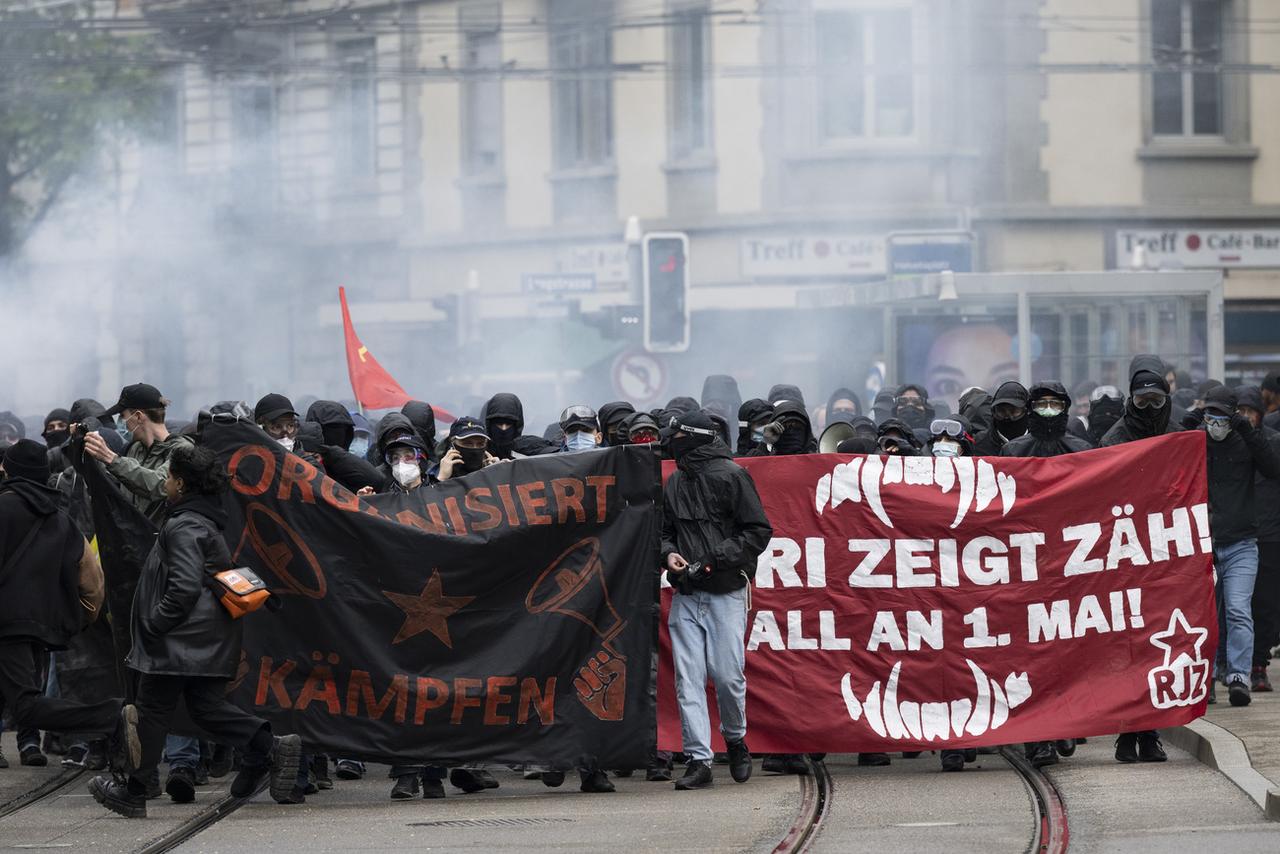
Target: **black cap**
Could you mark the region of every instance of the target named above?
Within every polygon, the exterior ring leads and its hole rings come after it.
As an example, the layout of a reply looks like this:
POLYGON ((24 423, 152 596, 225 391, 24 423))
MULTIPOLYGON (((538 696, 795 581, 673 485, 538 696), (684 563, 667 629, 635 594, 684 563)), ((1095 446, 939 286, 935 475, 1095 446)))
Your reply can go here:
POLYGON ((1157 390, 1169 393, 1169 386, 1163 375, 1147 370, 1139 370, 1132 376, 1130 384, 1130 392, 1133 396, 1144 391, 1157 390))
POLYGON ((709 414, 701 410, 697 410, 677 416, 672 426, 675 430, 694 435, 714 437, 720 435, 715 422, 709 414))
POLYGON ((254 420, 258 423, 268 423, 286 415, 292 415, 298 418, 298 413, 294 409, 292 402, 282 394, 270 393, 260 399, 254 409, 254 420))
POLYGON ((1229 416, 1236 413, 1238 403, 1236 394, 1228 387, 1224 385, 1219 385, 1207 391, 1204 400, 1204 407, 1206 411, 1212 411, 1229 416))
POLYGON ((1025 408, 1030 398, 1027 390, 1020 382, 1008 381, 998 387, 992 401, 992 406, 1003 404, 1010 404, 1025 408))
POLYGON ((583 405, 573 405, 565 409, 562 413, 558 423, 562 431, 566 434, 575 429, 587 429, 598 432, 600 429, 597 414, 591 407, 583 405))
POLYGON ((475 436, 483 436, 487 441, 489 437, 483 423, 471 416, 463 416, 458 418, 452 423, 448 434, 450 439, 457 439, 475 436))
POLYGON ((44 485, 49 480, 50 472, 48 461, 48 451, 46 447, 30 439, 22 438, 4 450, 3 467, 7 476, 25 478, 44 485))
POLYGON ((137 383, 123 388, 117 403, 106 411, 105 415, 110 416, 117 415, 126 409, 145 410, 163 408, 167 406, 167 402, 156 387, 145 383, 137 383))
POLYGON ((388 451, 392 448, 398 446, 410 447, 426 453, 427 449, 423 443, 417 437, 409 435, 396 438, 386 443, 385 450, 388 451))

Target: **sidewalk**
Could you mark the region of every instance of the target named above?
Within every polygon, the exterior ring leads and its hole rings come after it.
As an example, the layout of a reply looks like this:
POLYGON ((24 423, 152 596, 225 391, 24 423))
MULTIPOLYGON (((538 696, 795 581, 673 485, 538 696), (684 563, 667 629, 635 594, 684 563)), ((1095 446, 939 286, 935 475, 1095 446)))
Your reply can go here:
POLYGON ((1218 704, 1209 706, 1205 718, 1165 733, 1169 742, 1195 755, 1203 762, 1224 774, 1253 799, 1270 819, 1280 821, 1280 692, 1255 693, 1249 707, 1234 708, 1228 703, 1226 689, 1218 685, 1218 704))

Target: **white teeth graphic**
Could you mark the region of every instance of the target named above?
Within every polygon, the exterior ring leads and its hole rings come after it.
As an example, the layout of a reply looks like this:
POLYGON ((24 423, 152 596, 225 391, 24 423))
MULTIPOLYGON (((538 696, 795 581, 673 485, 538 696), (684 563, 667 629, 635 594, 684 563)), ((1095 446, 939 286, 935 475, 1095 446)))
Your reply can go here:
POLYGON ((1016 502, 1016 482, 1014 477, 998 471, 984 459, 964 457, 955 458, 905 457, 895 456, 856 457, 849 462, 835 465, 831 472, 820 477, 815 486, 815 508, 820 516, 829 508, 834 509, 846 502, 865 503, 885 526, 893 528, 893 523, 882 503, 881 485, 936 486, 944 495, 956 488, 957 510, 950 527, 956 529, 970 512, 985 512, 999 495, 1002 515, 1008 515, 1016 502))
POLYGON ((976 699, 962 698, 949 701, 921 702, 898 700, 898 688, 902 670, 902 661, 895 663, 884 685, 883 701, 881 697, 881 681, 874 682, 864 700, 860 701, 854 692, 851 673, 846 673, 841 682, 841 692, 850 718, 856 722, 865 715, 868 724, 876 734, 883 738, 921 742, 947 741, 951 737, 980 736, 1000 728, 1007 722, 1011 711, 1029 699, 1032 691, 1027 674, 1007 674, 1002 688, 1000 682, 989 678, 977 664, 966 659, 976 685, 976 699))

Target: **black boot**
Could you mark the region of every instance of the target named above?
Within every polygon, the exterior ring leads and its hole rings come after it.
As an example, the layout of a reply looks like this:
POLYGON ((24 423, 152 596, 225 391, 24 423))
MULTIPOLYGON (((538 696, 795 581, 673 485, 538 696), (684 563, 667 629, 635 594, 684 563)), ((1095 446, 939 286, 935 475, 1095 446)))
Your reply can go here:
POLYGON ((603 771, 597 770, 593 771, 580 771, 580 790, 589 793, 612 793, 616 791, 614 786, 603 771))
POLYGON ((1033 767, 1040 768, 1057 764, 1058 760, 1058 755, 1053 742, 1044 741, 1035 743, 1030 750, 1027 757, 1033 767))
POLYGON ((742 783, 750 779, 753 768, 753 761, 744 740, 738 740, 727 744, 728 755, 731 777, 735 782, 742 783))
POLYGON ((97 802, 111 811, 128 818, 146 818, 147 812, 145 795, 130 793, 126 783, 99 774, 90 781, 88 789, 97 802))
POLYGON ((211 753, 209 768, 209 776, 216 779, 223 777, 230 773, 233 756, 233 750, 226 745, 214 744, 211 753))
POLYGON ((293 734, 276 739, 270 756, 270 783, 269 787, 272 798, 278 803, 284 804, 300 802, 297 783, 302 753, 302 745, 300 735, 293 734))
POLYGON ((1167 762, 1167 755, 1162 746, 1158 732, 1145 732, 1138 735, 1138 748, 1137 759, 1142 762, 1167 762))
POLYGON ((442 779, 429 778, 423 777, 422 782, 423 799, 444 799, 446 795, 442 779))
POLYGON ((1073 755, 1076 749, 1076 743, 1074 739, 1063 739, 1054 741, 1055 749, 1060 756, 1065 757, 1069 757, 1073 755))
POLYGON ((1124 763, 1132 763, 1138 761, 1137 751, 1138 733, 1122 733, 1117 739, 1115 745, 1115 757, 1117 761, 1124 763))
POLYGON ((451 784, 466 793, 473 793, 481 791, 487 788, 483 780, 478 777, 475 772, 468 769, 456 768, 450 772, 449 779, 451 784))
POLYGON ((472 771, 473 776, 482 783, 485 789, 496 789, 500 787, 500 783, 489 771, 481 769, 477 769, 472 771))
POLYGON ((963 750, 941 750, 941 767, 944 772, 956 772, 963 771, 965 762, 963 750))
POLYGON ((708 763, 694 760, 689 763, 683 776, 674 783, 675 790, 690 790, 710 787, 714 782, 711 768, 708 763))
POLYGON ((562 785, 565 779, 565 773, 561 771, 548 771, 541 773, 539 778, 544 785, 548 787, 556 788, 562 785))
POLYGON ((859 753, 857 760, 857 765, 865 767, 881 767, 891 765, 891 759, 887 753, 859 753))
POLYGON ((314 777, 315 784, 319 790, 333 790, 333 782, 329 774, 329 763, 328 756, 323 754, 313 755, 311 762, 311 772, 314 777))
POLYGON ((969 748, 961 751, 963 756, 964 762, 967 764, 975 763, 977 759, 978 753, 977 749, 969 748))
POLYGON ((419 774, 414 773, 399 776, 390 794, 391 800, 406 800, 415 798, 419 790, 419 774))
POLYGON ((170 797, 174 803, 192 803, 195 799, 195 776, 192 768, 184 766, 179 766, 171 769, 165 784, 165 791, 170 797))

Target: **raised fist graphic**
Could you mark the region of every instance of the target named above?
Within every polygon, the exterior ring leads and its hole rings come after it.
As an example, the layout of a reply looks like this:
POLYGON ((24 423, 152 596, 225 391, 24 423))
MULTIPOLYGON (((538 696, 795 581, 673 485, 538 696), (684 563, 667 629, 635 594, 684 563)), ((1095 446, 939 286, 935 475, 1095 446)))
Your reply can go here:
POLYGON ((619 721, 623 719, 625 709, 626 663, 602 650, 589 659, 588 663, 580 669, 574 683, 579 699, 588 710, 600 720, 619 721))

